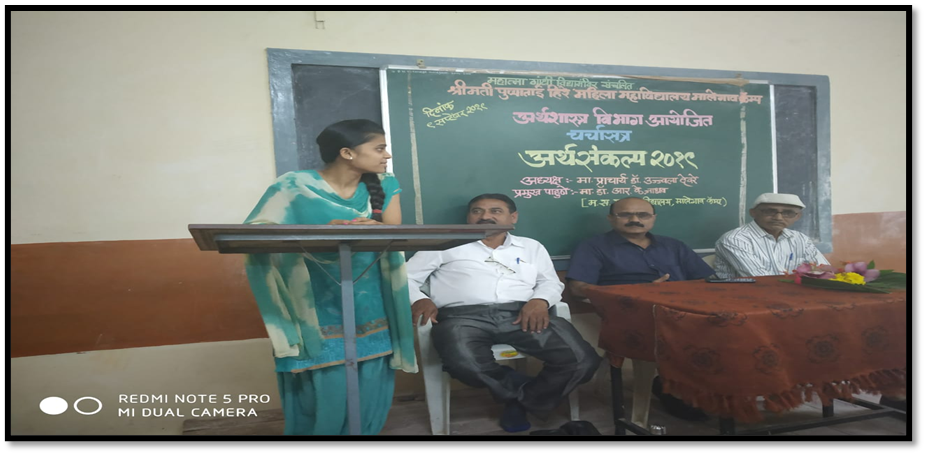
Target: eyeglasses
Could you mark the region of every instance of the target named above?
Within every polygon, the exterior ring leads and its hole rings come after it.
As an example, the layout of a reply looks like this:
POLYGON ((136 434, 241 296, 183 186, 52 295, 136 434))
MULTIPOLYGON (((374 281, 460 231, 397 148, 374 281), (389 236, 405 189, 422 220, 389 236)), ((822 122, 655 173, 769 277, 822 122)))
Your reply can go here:
POLYGON ((510 274, 513 274, 517 272, 515 270, 500 262, 496 260, 495 260, 494 256, 490 256, 484 261, 487 263, 493 263, 500 266, 510 274))
POLYGON ((634 216, 641 220, 647 220, 653 217, 654 214, 646 212, 619 212, 612 216, 622 219, 629 219, 634 216))
POLYGON ((761 215, 771 218, 776 216, 778 214, 782 215, 783 218, 791 219, 795 217, 801 213, 793 210, 786 210, 780 211, 775 209, 769 208, 764 208, 758 210, 761 215))

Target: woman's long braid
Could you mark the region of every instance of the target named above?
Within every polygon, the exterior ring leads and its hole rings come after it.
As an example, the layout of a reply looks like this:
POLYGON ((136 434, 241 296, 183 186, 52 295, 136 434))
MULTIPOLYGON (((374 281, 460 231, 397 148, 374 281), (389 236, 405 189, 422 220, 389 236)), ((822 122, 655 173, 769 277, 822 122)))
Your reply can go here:
POLYGON ((370 202, 373 214, 372 218, 377 221, 382 222, 382 213, 385 197, 378 174, 372 173, 364 173, 361 178, 361 181, 365 183, 368 191, 369 192, 370 202))

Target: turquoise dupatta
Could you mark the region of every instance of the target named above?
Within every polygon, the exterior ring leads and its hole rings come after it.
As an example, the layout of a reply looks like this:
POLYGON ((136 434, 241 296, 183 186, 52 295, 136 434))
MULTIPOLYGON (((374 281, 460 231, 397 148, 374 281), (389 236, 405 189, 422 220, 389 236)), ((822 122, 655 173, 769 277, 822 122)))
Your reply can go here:
MULTIPOLYGON (((338 340, 336 336, 325 336, 319 322, 318 306, 312 279, 329 279, 329 277, 310 274, 307 260, 319 262, 306 254, 284 253, 280 254, 250 254, 246 256, 245 267, 251 287, 271 341, 279 370, 284 364, 291 372, 335 364, 327 363, 317 366, 318 358, 331 352, 331 342, 338 340), (290 366, 306 363, 309 367, 290 366)), ((351 199, 343 199, 313 170, 284 173, 271 185, 244 223, 249 224, 326 224, 333 219, 351 219, 357 217, 371 217, 368 192, 362 182, 351 199)), ((380 269, 379 291, 388 327, 388 337, 391 342, 390 368, 412 373, 417 372, 413 343, 414 331, 411 315, 404 256, 403 252, 387 252, 369 272, 380 269)), ((394 194, 400 191, 397 180, 390 174, 381 174, 380 179, 386 195, 385 209, 394 194)), ((359 301, 361 292, 368 304, 379 304, 378 299, 371 301, 369 293, 363 293, 359 283, 355 290, 355 298, 359 301)), ((339 360, 343 364, 342 343, 341 339, 339 360)), ((356 253, 355 260, 362 254, 379 254, 367 253, 356 253)), ((363 359, 363 352, 358 352, 358 357, 363 359)), ((337 254, 325 254, 333 258, 337 254)))

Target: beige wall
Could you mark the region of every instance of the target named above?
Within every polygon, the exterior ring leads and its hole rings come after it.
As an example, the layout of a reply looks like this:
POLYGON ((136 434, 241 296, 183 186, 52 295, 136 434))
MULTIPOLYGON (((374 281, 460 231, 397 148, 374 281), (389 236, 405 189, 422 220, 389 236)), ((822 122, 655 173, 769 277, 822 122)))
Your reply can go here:
MULTIPOLYGON (((832 214, 906 210, 906 26, 903 12, 524 12, 515 16, 485 12, 328 12, 323 12, 324 29, 316 28, 313 12, 12 12, 11 27, 11 243, 31 243, 189 238, 189 223, 238 223, 245 217, 275 175, 266 54, 267 47, 296 49, 469 58, 754 71, 829 75, 832 89, 832 214)), ((37 412, 37 401, 52 394, 68 399, 123 390, 138 393, 268 393, 274 400, 265 408, 279 408, 267 339, 14 358, 12 362, 12 434, 69 433, 179 433, 181 420, 126 420, 110 414, 84 417, 71 412, 53 418, 37 412)), ((397 394, 420 389, 420 376, 399 375, 397 394)), ((576 321, 593 339, 594 321, 578 316, 576 321)))
POLYGON ((393 54, 775 72, 829 75, 832 89, 832 182, 833 214, 905 210, 905 76, 906 70, 905 15, 898 12, 523 12, 513 21, 509 15, 483 12, 356 12, 324 11, 324 29, 316 29, 313 12, 14 12, 11 23, 11 231, 13 243, 141 239, 188 238, 188 223, 230 223, 242 221, 275 174, 266 57, 266 47, 393 54), (593 33, 575 35, 578 30, 602 30, 599 43, 593 33), (857 191, 859 184, 871 192, 857 191))

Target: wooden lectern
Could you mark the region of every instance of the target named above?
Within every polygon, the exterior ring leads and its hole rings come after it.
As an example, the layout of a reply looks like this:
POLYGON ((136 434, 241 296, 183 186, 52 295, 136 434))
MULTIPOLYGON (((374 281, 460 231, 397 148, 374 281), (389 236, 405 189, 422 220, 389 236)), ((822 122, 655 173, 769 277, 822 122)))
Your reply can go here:
POLYGON ((356 338, 355 323, 351 252, 369 252, 443 250, 482 239, 488 236, 512 230, 514 226, 489 224, 463 225, 254 225, 229 224, 190 224, 189 230, 201 250, 243 254, 277 253, 339 252, 340 258, 347 393, 347 408, 349 434, 360 435, 360 416, 356 338))

